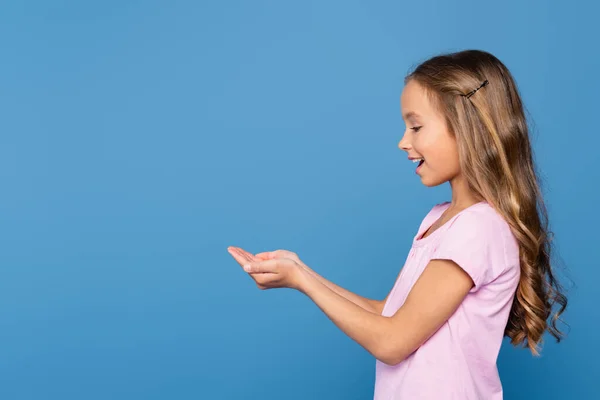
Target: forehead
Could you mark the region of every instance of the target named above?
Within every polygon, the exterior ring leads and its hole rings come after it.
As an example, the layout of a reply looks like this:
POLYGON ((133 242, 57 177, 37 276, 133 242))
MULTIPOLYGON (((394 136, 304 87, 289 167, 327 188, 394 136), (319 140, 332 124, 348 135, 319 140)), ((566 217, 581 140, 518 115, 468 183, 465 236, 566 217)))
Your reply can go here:
POLYGON ((415 81, 411 79, 405 86, 402 92, 400 101, 401 103, 401 107, 402 119, 407 120, 422 119, 428 117, 432 117, 435 113, 430 100, 427 95, 427 92, 415 81))

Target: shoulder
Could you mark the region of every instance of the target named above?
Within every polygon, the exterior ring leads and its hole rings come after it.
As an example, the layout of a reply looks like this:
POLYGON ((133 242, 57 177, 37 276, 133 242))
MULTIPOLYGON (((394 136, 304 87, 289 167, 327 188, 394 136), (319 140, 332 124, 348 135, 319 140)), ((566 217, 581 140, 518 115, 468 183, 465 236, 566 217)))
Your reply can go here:
POLYGON ((459 233, 470 236, 474 242, 483 245, 495 247, 500 247, 509 256, 519 255, 519 247, 516 239, 509 224, 506 220, 496 209, 486 202, 482 202, 474 205, 464 210, 455 217, 453 233, 459 233))
POLYGON ((486 202, 481 202, 465 209, 456 215, 455 219, 452 224, 454 227, 454 231, 461 229, 473 232, 479 235, 481 235, 482 239, 491 237, 496 238, 505 237, 512 234, 510 226, 499 212, 486 202))
POLYGON ((511 230, 510 226, 500 213, 487 203, 483 202, 474 205, 462 211, 455 216, 440 241, 437 254, 457 254, 457 258, 462 258, 465 265, 472 264, 472 269, 480 279, 480 284, 490 280, 508 269, 518 269, 519 263, 519 251, 518 244, 511 230))

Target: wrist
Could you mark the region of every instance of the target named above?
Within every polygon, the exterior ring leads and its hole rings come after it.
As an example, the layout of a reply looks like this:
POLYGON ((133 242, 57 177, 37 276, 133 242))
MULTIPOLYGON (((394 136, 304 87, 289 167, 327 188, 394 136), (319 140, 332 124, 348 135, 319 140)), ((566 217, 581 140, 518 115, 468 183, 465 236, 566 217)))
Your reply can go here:
POLYGON ((302 263, 301 264, 301 268, 303 271, 303 273, 305 273, 314 277, 315 273, 310 267, 309 268, 306 264, 302 263))
POLYGON ((314 278, 311 270, 307 267, 303 266, 297 270, 297 282, 296 289, 302 293, 307 294, 308 289, 311 282, 314 278))

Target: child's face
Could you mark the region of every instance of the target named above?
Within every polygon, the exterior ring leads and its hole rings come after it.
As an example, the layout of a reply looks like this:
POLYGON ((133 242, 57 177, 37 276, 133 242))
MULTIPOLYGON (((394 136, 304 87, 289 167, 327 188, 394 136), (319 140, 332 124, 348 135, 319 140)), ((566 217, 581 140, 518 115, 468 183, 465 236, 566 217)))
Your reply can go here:
POLYGON ((435 186, 453 179, 460 174, 458 150, 455 138, 449 132, 443 116, 434 109, 422 87, 415 81, 409 81, 404 87, 401 97, 401 113, 406 125, 406 129, 402 139, 398 144, 399 148, 407 152, 409 158, 419 158, 424 160, 415 172, 421 177, 423 184, 427 186, 435 186))

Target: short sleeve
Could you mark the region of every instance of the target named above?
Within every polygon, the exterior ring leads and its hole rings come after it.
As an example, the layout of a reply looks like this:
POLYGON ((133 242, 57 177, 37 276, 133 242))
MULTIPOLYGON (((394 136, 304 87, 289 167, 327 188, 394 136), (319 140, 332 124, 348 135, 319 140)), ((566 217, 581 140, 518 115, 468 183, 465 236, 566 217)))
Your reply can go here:
POLYGON ((498 222, 496 217, 485 213, 475 212, 466 212, 456 216, 442 236, 432 254, 431 259, 444 259, 453 261, 467 273, 476 285, 471 291, 476 291, 496 278, 505 267, 506 263, 504 242, 498 222))

